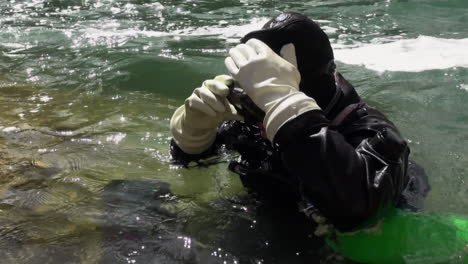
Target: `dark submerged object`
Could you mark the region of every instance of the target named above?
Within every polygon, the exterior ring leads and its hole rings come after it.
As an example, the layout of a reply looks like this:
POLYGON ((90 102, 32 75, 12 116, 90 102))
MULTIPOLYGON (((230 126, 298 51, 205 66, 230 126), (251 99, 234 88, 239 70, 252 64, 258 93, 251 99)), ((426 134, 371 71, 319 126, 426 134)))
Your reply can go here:
POLYGON ((157 181, 135 180, 114 180, 105 187, 102 194, 102 200, 104 204, 103 235, 101 263, 131 263, 132 259, 136 263, 216 263, 218 259, 210 255, 211 251, 203 249, 196 241, 191 239, 189 243, 184 233, 185 217, 179 213, 176 205, 177 199, 171 192, 168 183, 157 181))

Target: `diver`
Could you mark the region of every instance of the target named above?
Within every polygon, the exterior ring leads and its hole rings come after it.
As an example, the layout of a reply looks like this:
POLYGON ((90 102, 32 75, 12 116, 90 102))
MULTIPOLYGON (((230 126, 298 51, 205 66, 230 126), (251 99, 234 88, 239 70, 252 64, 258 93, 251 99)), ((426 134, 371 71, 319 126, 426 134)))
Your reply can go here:
POLYGON ((186 165, 192 161, 198 161, 227 150, 238 151, 240 159, 229 164, 229 169, 239 175, 244 186, 259 199, 298 205, 308 218, 320 224, 327 223, 342 232, 349 232, 372 226, 392 207, 421 210, 425 196, 429 190, 427 178, 422 168, 408 160, 410 149, 394 124, 382 113, 364 102, 353 87, 336 69, 333 52, 327 35, 314 21, 298 13, 283 13, 267 22, 261 30, 250 32, 241 39, 242 43, 231 49, 224 63, 230 75, 220 75, 211 80, 207 80, 186 99, 185 104, 176 110, 170 122, 173 138, 171 142, 171 154, 174 161, 186 165), (235 106, 228 100, 232 86, 240 86, 254 105, 235 106), (245 110, 255 108, 262 113, 260 120, 245 110))

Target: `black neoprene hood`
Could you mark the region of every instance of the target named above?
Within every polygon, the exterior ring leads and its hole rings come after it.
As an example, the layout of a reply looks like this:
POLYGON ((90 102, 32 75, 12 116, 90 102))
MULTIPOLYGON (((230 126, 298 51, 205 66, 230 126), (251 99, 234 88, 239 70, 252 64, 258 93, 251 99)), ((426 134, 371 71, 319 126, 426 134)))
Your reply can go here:
POLYGON ((283 13, 273 18, 265 24, 261 30, 254 31, 249 33, 240 40, 243 44, 253 37, 264 42, 278 54, 283 46, 292 42, 295 47, 298 66, 300 73, 303 78, 308 74, 313 74, 326 73, 327 67, 334 58, 332 49, 328 38, 319 25, 307 17, 301 14, 292 12, 283 13))
POLYGON ((301 14, 292 12, 287 12, 279 15, 273 18, 266 23, 261 30, 250 32, 241 39, 242 44, 246 42, 250 39, 255 38, 262 41, 278 54, 283 46, 290 43, 294 44, 298 69, 301 75, 300 90, 310 97, 314 98, 322 109, 326 109, 336 94, 335 80, 333 75, 336 67, 334 61, 333 51, 328 37, 318 24, 309 18, 301 14))

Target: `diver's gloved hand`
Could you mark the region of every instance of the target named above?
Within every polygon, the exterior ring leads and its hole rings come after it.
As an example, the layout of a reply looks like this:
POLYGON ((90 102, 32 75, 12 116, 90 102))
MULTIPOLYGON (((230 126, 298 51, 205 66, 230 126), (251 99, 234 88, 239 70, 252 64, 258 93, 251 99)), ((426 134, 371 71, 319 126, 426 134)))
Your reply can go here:
POLYGON ((301 77, 297 67, 294 44, 286 44, 281 50, 282 57, 277 54, 263 42, 257 39, 251 39, 245 44, 240 44, 229 51, 230 57, 226 57, 225 64, 227 69, 256 105, 263 110, 266 114, 264 122, 268 139, 272 141, 280 127, 288 121, 307 111, 316 110, 320 109, 315 100, 307 96, 298 90, 301 77))
POLYGON ((233 48, 229 51, 230 57, 226 57, 225 64, 228 70, 244 90, 259 108, 267 112, 276 101, 288 94, 293 93, 298 91, 301 78, 300 74, 296 66, 279 56, 264 43, 257 39, 251 39, 245 44, 240 44, 233 48))
POLYGON ((189 154, 199 154, 208 149, 215 140, 218 126, 227 120, 241 120, 244 118, 239 115, 233 105, 230 104, 226 98, 229 93, 228 85, 231 85, 233 81, 232 77, 225 75, 220 75, 211 80, 204 81, 201 87, 194 90, 192 94, 185 100, 185 104, 177 109, 174 113, 170 122, 170 126, 174 141, 183 151, 189 154))

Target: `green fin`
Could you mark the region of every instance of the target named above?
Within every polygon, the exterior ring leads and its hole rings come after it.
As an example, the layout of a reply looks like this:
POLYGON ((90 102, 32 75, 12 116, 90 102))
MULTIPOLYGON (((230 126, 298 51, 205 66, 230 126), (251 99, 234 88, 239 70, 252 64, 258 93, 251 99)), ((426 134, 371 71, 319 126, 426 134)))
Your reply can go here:
POLYGON ((375 228, 360 231, 349 234, 345 233, 335 232, 333 236, 327 239, 328 244, 343 256, 352 260, 363 263, 381 264, 416 263, 422 263, 426 264, 443 262, 449 260, 462 260, 468 254, 468 218, 460 216, 450 215, 444 215, 424 212, 422 213, 408 212, 396 209, 389 213, 375 228))

